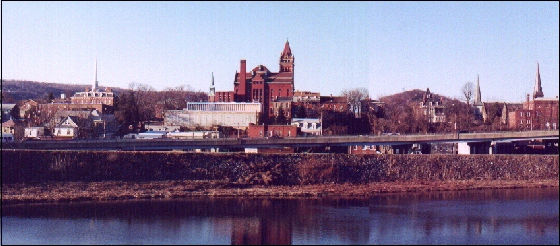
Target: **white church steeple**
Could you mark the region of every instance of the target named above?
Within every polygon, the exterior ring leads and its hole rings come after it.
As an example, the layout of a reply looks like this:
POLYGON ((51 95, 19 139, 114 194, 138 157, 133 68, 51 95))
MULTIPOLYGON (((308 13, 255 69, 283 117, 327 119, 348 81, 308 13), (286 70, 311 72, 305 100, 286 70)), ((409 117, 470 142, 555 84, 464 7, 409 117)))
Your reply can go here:
POLYGON ((98 86, 97 75, 97 59, 96 57, 95 66, 95 71, 94 80, 92 86, 92 92, 98 91, 97 90, 98 86))

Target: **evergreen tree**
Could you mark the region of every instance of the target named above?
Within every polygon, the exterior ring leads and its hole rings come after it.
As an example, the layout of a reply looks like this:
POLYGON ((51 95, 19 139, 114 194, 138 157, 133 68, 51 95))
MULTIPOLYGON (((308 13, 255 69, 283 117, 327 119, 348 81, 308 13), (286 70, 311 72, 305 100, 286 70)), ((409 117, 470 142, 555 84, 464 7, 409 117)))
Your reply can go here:
POLYGON ((306 110, 305 105, 302 105, 298 106, 298 108, 296 112, 296 117, 299 118, 307 118, 307 114, 306 110))
POLYGON ((128 91, 120 95, 116 101, 115 107, 115 111, 114 115, 118 122, 122 124, 130 124, 139 121, 138 104, 137 106, 136 98, 133 91, 128 91))
POLYGON ((54 99, 54 96, 52 91, 50 91, 47 96, 47 103, 51 103, 54 99))
POLYGON ((277 124, 281 125, 286 124, 287 120, 286 115, 285 117, 285 112, 282 106, 280 106, 279 110, 278 108, 278 113, 275 118, 275 124, 277 124))

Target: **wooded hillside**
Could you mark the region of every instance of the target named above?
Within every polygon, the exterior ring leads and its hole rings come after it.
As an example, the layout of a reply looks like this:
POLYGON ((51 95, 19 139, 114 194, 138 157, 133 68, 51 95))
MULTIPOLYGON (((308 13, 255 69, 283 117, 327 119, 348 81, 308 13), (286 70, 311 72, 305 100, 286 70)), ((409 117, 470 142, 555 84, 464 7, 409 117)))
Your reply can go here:
MULTIPOLYGON (((52 83, 30 81, 18 80, 6 80, 2 79, 2 103, 14 103, 18 101, 31 99, 36 100, 46 98, 51 91, 55 98, 59 98, 63 92, 68 98, 72 96, 77 92, 84 91, 86 87, 91 88, 91 84, 74 84, 52 83)), ((111 90, 117 94, 127 90, 117 87, 111 87, 111 90)), ((100 85, 100 88, 105 89, 104 85, 100 85)))

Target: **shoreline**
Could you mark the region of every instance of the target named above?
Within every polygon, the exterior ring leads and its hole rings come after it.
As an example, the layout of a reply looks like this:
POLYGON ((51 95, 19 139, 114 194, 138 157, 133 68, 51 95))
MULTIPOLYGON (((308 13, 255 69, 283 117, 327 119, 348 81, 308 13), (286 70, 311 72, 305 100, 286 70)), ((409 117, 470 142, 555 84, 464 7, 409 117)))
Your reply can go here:
POLYGON ((365 198, 376 194, 414 192, 472 190, 491 189, 527 188, 550 187, 559 187, 559 180, 554 180, 466 180, 444 181, 412 181, 380 182, 365 184, 333 184, 277 186, 273 185, 246 185, 223 181, 194 180, 133 182, 113 181, 91 182, 55 182, 36 184, 2 184, 2 204, 20 204, 93 201, 106 201, 160 199, 172 199, 194 197, 281 197, 288 198, 319 197, 342 198, 365 198))

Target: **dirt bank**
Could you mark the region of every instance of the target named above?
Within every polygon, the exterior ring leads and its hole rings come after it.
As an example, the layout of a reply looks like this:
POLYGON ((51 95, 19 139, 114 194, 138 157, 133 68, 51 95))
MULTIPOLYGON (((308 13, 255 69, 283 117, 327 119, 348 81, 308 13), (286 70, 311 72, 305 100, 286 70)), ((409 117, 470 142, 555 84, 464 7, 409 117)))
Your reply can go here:
POLYGON ((553 186, 558 187, 559 155, 357 155, 335 154, 266 154, 224 153, 216 154, 145 151, 52 151, 30 150, 2 150, 2 203, 61 201, 143 199, 175 198, 197 196, 280 196, 291 197, 336 196, 368 196, 375 193, 440 190, 454 190, 496 188, 546 187, 553 186))
POLYGON ((510 188, 559 187, 559 180, 541 180, 537 181, 519 180, 514 181, 492 180, 464 180, 460 181, 400 182, 384 182, 364 184, 333 184, 278 186, 242 185, 217 181, 166 181, 132 182, 109 181, 101 182, 54 182, 39 184, 2 184, 2 204, 50 202, 97 201, 139 199, 166 199, 203 196, 226 197, 244 196, 257 197, 366 197, 379 193, 435 191, 510 188))

